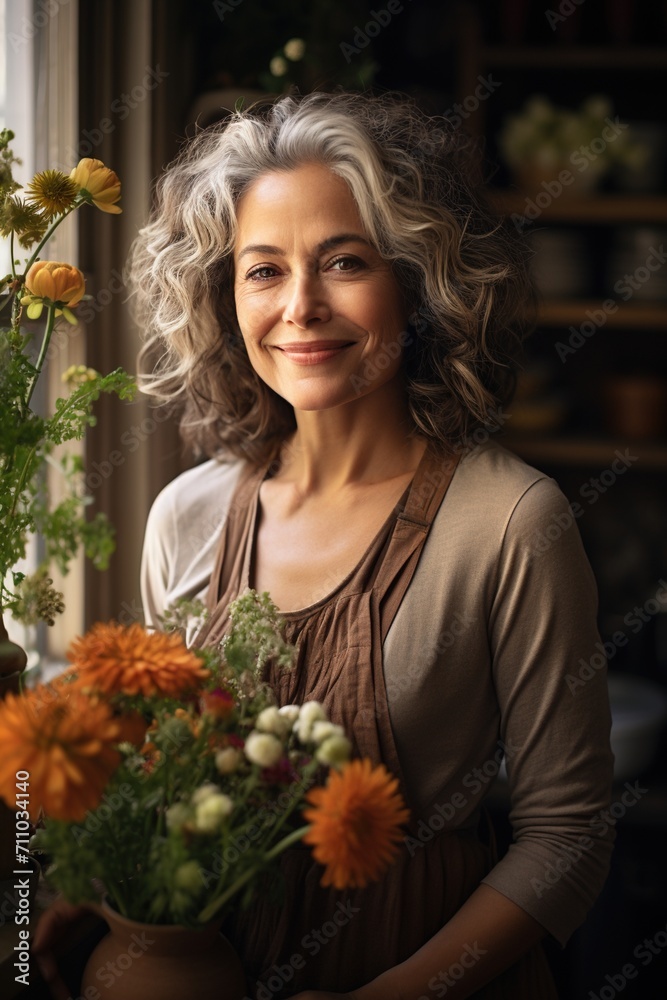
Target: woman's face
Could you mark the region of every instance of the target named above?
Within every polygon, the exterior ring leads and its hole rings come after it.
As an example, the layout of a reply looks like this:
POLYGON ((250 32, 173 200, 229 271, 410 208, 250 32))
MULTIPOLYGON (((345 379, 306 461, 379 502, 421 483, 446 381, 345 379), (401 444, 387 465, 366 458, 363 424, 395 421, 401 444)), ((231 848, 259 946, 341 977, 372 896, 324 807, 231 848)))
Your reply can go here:
POLYGON ((257 179, 243 195, 237 208, 238 234, 234 252, 235 275, 234 286, 237 317, 251 363, 261 379, 299 410, 319 410, 344 404, 378 389, 398 375, 403 347, 407 341, 407 315, 401 291, 389 265, 369 243, 348 185, 323 165, 307 164, 292 170, 268 172, 257 179))

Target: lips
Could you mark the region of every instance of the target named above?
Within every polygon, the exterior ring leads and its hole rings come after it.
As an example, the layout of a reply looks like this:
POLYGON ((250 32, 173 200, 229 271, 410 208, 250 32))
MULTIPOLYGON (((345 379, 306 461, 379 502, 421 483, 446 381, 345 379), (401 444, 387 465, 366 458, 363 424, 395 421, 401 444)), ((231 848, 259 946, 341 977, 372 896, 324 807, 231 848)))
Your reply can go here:
POLYGON ((354 342, 349 341, 333 340, 318 340, 320 341, 298 342, 275 345, 279 349, 291 353, 307 353, 313 351, 317 351, 333 349, 338 349, 349 345, 354 342))
POLYGON ((313 365, 320 364, 340 356, 346 348, 352 346, 355 342, 336 340, 319 340, 321 341, 297 342, 274 345, 283 355, 293 362, 300 365, 313 365))

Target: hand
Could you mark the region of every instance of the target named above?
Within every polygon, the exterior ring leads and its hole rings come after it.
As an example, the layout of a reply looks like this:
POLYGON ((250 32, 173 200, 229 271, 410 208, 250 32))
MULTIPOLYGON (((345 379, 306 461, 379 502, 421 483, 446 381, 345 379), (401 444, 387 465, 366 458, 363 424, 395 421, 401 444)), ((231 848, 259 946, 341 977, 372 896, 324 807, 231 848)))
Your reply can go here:
POLYGON ((31 947, 43 978, 48 985, 54 1000, 70 1000, 71 992, 65 984, 58 971, 54 950, 58 945, 71 931, 76 922, 83 916, 90 913, 90 906, 75 906, 59 898, 39 917, 31 947))

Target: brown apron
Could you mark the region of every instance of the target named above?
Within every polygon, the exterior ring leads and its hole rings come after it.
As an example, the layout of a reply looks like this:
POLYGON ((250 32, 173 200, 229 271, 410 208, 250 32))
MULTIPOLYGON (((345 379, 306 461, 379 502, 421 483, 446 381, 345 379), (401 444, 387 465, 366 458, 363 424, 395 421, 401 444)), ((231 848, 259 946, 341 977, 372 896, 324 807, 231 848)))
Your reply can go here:
MULTIPOLYGON (((285 892, 276 904, 265 892, 256 898, 248 910, 237 912, 225 930, 239 952, 247 974, 250 995, 258 1000, 290 997, 307 988, 344 992, 357 988, 412 955, 452 917, 494 864, 493 848, 480 840, 474 829, 442 832, 418 850, 401 849, 398 859, 381 881, 361 890, 323 889, 319 883, 323 872, 304 845, 288 850, 281 858, 285 892)), ((280 705, 318 700, 331 720, 344 726, 356 754, 384 764, 398 778, 412 817, 406 833, 414 836, 420 817, 405 782, 390 723, 382 660, 382 645, 396 612, 409 585, 431 525, 449 486, 458 460, 445 460, 428 446, 409 486, 353 571, 328 596, 306 609, 284 613, 286 638, 300 643, 297 665, 290 671, 268 670, 267 677, 280 705)), ((228 604, 251 584, 260 487, 270 467, 247 470, 238 483, 226 521, 208 595, 211 616, 196 644, 219 642, 228 628, 228 604)), ((534 951, 474 996, 486 1000, 557 1000, 541 948, 534 951)), ((442 995, 445 980, 423 985, 424 998, 442 995)))

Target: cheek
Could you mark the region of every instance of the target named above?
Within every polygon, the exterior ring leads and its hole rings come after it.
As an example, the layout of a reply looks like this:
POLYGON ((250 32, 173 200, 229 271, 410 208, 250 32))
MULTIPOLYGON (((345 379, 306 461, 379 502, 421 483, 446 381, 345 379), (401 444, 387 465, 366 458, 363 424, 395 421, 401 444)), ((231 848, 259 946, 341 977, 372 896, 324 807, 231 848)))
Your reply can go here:
POLYGON ((250 350, 253 346, 258 344, 267 331, 267 325, 265 317, 265 310, 261 310, 249 303, 241 301, 236 302, 236 314, 238 323, 247 348, 250 350))
POLYGON ((262 349, 257 338, 251 334, 243 333, 243 339, 248 357, 254 369, 257 370, 261 369, 267 362, 267 352, 262 349))

